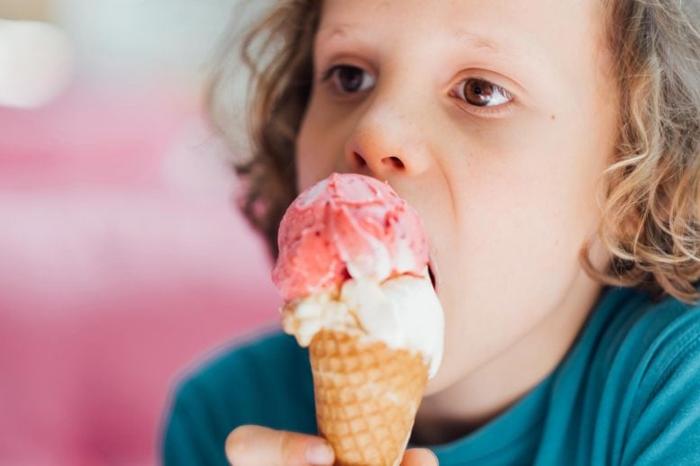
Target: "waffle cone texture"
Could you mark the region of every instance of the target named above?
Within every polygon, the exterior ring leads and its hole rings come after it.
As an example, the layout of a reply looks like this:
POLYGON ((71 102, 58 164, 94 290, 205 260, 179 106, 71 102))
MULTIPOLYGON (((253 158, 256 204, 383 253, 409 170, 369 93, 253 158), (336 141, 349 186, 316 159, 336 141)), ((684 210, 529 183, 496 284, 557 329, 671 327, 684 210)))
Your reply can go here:
POLYGON ((398 466, 403 456, 428 379, 428 368, 419 354, 400 349, 392 349, 382 342, 361 342, 359 337, 336 331, 322 329, 312 339, 309 350, 314 385, 317 422, 320 433, 333 447, 336 457, 336 466, 398 466))

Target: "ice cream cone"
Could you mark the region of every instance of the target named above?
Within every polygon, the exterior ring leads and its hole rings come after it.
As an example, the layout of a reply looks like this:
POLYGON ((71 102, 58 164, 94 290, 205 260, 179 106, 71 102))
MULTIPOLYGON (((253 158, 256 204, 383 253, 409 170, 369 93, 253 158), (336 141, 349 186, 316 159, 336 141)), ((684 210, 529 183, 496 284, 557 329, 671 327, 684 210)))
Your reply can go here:
POLYGON ((428 367, 419 354, 403 349, 394 349, 379 341, 361 341, 359 336, 333 330, 321 329, 313 338, 309 346, 314 385, 317 422, 321 435, 326 438, 334 449, 338 466, 398 466, 403 456, 428 378, 428 367))
POLYGON ((278 236, 279 254, 271 276, 285 300, 281 310, 284 331, 295 337, 300 346, 309 347, 315 394, 316 415, 320 434, 328 440, 335 452, 337 466, 398 466, 402 459, 428 379, 435 376, 442 360, 444 325, 443 310, 430 277, 428 240, 419 215, 386 183, 364 175, 335 173, 303 191, 286 211, 281 221, 278 236))

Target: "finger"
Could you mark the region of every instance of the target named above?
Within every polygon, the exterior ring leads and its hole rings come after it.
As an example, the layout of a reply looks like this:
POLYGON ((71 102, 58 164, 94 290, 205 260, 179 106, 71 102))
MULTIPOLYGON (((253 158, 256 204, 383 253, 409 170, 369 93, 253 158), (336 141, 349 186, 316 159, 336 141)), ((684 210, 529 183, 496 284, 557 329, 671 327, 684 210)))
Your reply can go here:
POLYGON ((439 466, 437 457, 431 450, 422 448, 413 448, 407 450, 401 463, 400 466, 439 466))
POLYGON ((228 460, 232 466, 296 466, 319 465, 332 465, 334 461, 333 450, 323 438, 315 436, 291 432, 277 430, 255 425, 243 425, 233 430, 227 438, 225 447, 228 460))

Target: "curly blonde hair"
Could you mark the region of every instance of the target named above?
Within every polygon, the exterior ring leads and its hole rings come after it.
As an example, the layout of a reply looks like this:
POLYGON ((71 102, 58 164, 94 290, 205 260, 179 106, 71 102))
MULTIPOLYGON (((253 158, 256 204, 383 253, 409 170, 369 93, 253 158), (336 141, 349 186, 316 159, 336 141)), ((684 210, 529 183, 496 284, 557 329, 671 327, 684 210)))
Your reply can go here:
MULTIPOLYGON (((700 278, 700 3, 680 0, 602 0, 607 11, 607 37, 616 68, 617 86, 621 97, 620 118, 614 161, 603 173, 604 192, 600 193, 601 221, 595 236, 582 247, 580 255, 581 264, 590 276, 605 284, 645 288, 657 297, 667 294, 688 303, 700 300, 698 285, 700 278), (596 269, 590 258, 591 244, 597 237, 611 257, 604 271, 596 269)), ((319 0, 280 0, 247 31, 240 42, 241 59, 249 72, 248 130, 250 147, 247 156, 231 161, 234 169, 243 183, 239 206, 254 228, 264 236, 273 257, 277 256, 276 233, 282 214, 296 194, 295 140, 311 93, 313 40, 319 21, 323 2, 319 0)), ((220 60, 208 88, 208 106, 213 127, 230 140, 231 103, 226 91, 237 64, 228 55, 240 39, 234 35, 223 48, 227 55, 220 60)))

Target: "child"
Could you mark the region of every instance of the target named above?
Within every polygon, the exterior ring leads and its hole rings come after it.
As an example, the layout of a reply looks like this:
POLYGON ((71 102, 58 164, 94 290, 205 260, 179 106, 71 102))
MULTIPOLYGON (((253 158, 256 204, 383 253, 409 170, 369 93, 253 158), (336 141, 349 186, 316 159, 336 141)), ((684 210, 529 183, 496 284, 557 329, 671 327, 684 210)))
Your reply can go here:
MULTIPOLYGON (((236 167, 249 188, 241 208, 276 253, 275 236, 280 216, 296 193, 333 172, 359 172, 386 181, 421 214, 429 236, 436 288, 445 311, 445 354, 419 410, 403 465, 603 465, 700 464, 700 235, 700 2, 675 0, 439 0, 290 0, 279 2, 243 43, 256 85, 252 110, 254 154, 236 167)), ((278 331, 240 345, 196 371, 179 386, 164 433, 165 464, 254 465, 333 464, 316 429, 311 378, 307 354, 290 336, 278 331)), ((221 95, 221 78, 211 95, 214 101, 221 95)))

